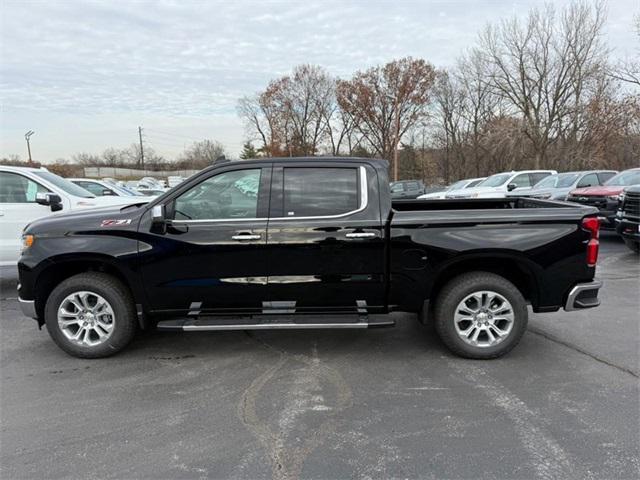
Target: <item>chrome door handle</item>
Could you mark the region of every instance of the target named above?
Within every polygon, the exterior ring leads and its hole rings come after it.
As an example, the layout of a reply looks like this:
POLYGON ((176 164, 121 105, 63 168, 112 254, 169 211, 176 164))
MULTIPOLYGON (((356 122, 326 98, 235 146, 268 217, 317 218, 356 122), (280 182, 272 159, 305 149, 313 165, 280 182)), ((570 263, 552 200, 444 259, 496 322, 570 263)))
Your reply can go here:
POLYGON ((352 233, 347 233, 345 236, 348 238, 372 238, 376 236, 376 234, 371 232, 356 232, 352 233))
POLYGON ((240 234, 230 237, 234 240, 239 241, 260 240, 261 236, 260 234, 240 234))

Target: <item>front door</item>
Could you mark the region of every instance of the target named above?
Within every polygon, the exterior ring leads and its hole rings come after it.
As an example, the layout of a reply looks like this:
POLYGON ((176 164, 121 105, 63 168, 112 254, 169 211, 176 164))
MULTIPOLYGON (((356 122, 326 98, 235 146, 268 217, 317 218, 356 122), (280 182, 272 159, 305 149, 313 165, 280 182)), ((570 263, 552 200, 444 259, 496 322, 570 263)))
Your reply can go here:
POLYGON ((265 306, 281 312, 333 311, 350 312, 382 306, 384 302, 384 234, 378 197, 369 195, 373 191, 377 192, 377 176, 374 168, 356 163, 332 164, 328 162, 315 164, 307 161, 274 164, 270 217, 268 228, 268 243, 270 263, 269 292, 272 302, 265 306))
POLYGON ((12 172, 0 172, 0 265, 16 265, 20 255, 21 249, 21 237, 22 231, 27 224, 37 219, 51 214, 51 207, 42 205, 36 203, 36 193, 49 191, 45 187, 22 175, 12 172))
POLYGON ((140 247, 141 270, 152 310, 159 313, 192 315, 260 311, 266 294, 267 275, 266 234, 271 165, 240 166, 235 164, 216 170, 209 176, 177 188, 175 193, 165 203, 168 218, 166 228, 156 232, 147 219, 141 223, 141 230, 149 231, 151 238, 147 246, 143 240, 140 247))

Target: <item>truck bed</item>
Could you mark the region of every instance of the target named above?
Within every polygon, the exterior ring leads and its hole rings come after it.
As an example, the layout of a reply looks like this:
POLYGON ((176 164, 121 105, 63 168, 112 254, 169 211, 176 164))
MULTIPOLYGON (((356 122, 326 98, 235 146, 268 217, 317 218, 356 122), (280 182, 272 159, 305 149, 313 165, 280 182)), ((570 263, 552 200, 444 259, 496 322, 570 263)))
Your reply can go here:
POLYGON ((577 222, 588 214, 597 214, 597 209, 567 202, 517 197, 514 198, 476 199, 426 200, 403 200, 393 201, 390 218, 392 226, 423 221, 443 223, 478 222, 488 221, 513 223, 515 221, 573 221, 577 222))
POLYGON ((547 208, 575 208, 581 206, 565 202, 519 197, 511 198, 479 199, 456 199, 434 200, 394 200, 392 203, 393 210, 398 212, 403 211, 423 211, 446 210, 463 210, 512 209, 547 208))

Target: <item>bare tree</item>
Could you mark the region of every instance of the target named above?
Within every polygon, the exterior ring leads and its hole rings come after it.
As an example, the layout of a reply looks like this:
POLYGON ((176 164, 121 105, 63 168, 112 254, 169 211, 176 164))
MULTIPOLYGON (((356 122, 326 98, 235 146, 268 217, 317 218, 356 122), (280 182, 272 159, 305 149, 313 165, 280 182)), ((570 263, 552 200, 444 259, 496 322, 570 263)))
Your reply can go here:
POLYGON ((435 69, 423 59, 413 59, 408 57, 390 62, 383 66, 374 67, 362 72, 356 72, 351 80, 342 80, 338 82, 337 92, 338 102, 342 110, 352 117, 358 130, 377 155, 393 161, 393 178, 397 180, 397 152, 399 143, 404 135, 427 115, 427 108, 435 78, 435 69))
POLYGON ((177 160, 177 164, 183 168, 196 169, 201 169, 213 164, 216 159, 225 154, 225 148, 221 143, 216 141, 206 139, 201 141, 195 142, 183 152, 177 160))
POLYGON ((547 151, 558 136, 559 131, 575 111, 577 105, 584 100, 583 95, 587 86, 603 65, 606 51, 601 41, 602 29, 605 16, 603 4, 598 2, 592 7, 584 3, 573 3, 566 8, 558 20, 552 7, 548 6, 543 10, 534 9, 523 23, 516 17, 487 28, 480 38, 480 48, 485 52, 489 75, 496 93, 506 99, 521 116, 523 131, 530 140, 536 168, 547 166, 547 151))
POLYGON ((294 69, 292 75, 279 78, 271 81, 265 90, 254 97, 245 97, 239 101, 238 111, 253 138, 259 139, 262 144, 261 151, 270 156, 277 155, 313 155, 319 152, 323 144, 329 137, 329 129, 333 134, 336 127, 333 119, 335 111, 335 80, 322 68, 310 65, 300 65, 294 69))
MULTIPOLYGON (((611 76, 616 79, 632 84, 636 86, 640 86, 640 48, 636 47, 637 53, 634 57, 620 61, 616 67, 611 70, 611 76)), ((640 13, 634 17, 634 25, 639 41, 640 39, 640 13)))
POLYGON ((434 113, 433 117, 434 121, 433 140, 441 152, 440 159, 441 175, 448 184, 452 174, 451 170, 454 165, 464 171, 465 157, 463 146, 464 142, 462 130, 462 117, 464 97, 455 78, 445 71, 438 72, 433 92, 434 113))

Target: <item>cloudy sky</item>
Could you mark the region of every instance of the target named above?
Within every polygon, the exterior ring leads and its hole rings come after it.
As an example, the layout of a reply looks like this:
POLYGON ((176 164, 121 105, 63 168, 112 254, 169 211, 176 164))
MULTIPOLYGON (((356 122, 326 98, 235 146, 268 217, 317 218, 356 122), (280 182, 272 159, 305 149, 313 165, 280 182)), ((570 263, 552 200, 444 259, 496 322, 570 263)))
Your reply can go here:
MULTIPOLYGON (((233 155, 238 153, 246 135, 235 110, 238 97, 261 90, 271 78, 288 73, 297 63, 321 64, 333 74, 345 77, 355 70, 405 56, 423 57, 439 67, 451 65, 459 54, 474 44, 478 32, 486 24, 507 16, 524 15, 530 7, 544 4, 538 0, 454 0, 390 1, 361 0, 243 1, 156 1, 0 0, 1 30, 0 90, 1 94, 0 156, 15 154, 26 157, 24 133, 30 129, 36 132, 32 139, 34 159, 47 162, 79 152, 99 153, 107 147, 125 147, 137 140, 137 125, 144 127, 145 143, 171 159, 192 141, 207 138, 222 141, 233 155)), ((640 0, 609 0, 606 38, 616 57, 638 54, 631 16, 640 10, 640 0)), ((560 7, 568 1, 552 2, 560 7)))

